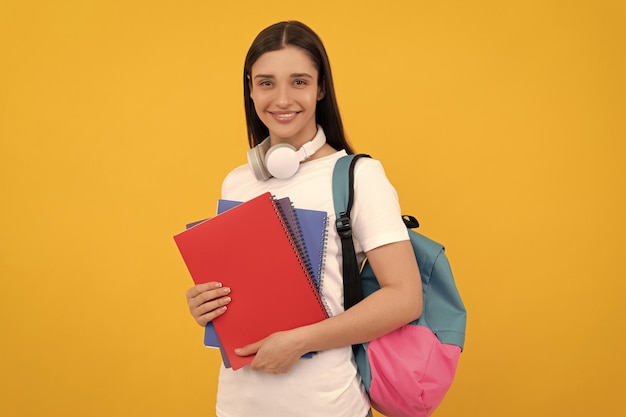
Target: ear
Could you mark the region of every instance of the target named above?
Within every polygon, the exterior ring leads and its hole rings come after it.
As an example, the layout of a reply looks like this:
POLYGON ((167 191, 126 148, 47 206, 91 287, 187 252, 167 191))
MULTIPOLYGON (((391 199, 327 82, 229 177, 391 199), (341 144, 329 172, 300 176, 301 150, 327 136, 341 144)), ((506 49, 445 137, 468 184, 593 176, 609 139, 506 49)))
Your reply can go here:
POLYGON ((318 101, 322 100, 325 96, 326 91, 325 90, 325 84, 323 81, 320 86, 318 88, 317 101, 318 101))
POLYGON ((247 77, 249 92, 250 90, 250 97, 252 100, 252 85, 250 73, 245 76, 247 77))

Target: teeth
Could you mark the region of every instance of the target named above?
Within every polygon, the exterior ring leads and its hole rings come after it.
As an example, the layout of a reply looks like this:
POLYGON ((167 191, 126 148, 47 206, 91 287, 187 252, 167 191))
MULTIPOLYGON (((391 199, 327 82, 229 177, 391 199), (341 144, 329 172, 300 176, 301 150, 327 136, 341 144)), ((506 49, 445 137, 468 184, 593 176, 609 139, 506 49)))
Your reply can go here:
POLYGON ((279 118, 288 118, 292 117, 295 113, 285 113, 283 114, 276 114, 275 116, 279 118))

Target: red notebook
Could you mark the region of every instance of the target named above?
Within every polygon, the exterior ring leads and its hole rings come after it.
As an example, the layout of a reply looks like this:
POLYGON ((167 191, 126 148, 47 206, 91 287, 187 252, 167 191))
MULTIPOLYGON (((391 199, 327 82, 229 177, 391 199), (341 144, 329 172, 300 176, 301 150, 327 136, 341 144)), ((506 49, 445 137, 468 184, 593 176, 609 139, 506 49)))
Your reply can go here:
POLYGON ((211 281, 221 281, 225 287, 230 287, 232 300, 224 314, 212 321, 216 332, 233 369, 238 369, 249 364, 254 356, 240 357, 233 350, 257 341, 277 331, 287 330, 321 321, 328 317, 314 282, 291 237, 274 199, 270 193, 265 193, 180 233, 173 237, 196 285, 211 281))

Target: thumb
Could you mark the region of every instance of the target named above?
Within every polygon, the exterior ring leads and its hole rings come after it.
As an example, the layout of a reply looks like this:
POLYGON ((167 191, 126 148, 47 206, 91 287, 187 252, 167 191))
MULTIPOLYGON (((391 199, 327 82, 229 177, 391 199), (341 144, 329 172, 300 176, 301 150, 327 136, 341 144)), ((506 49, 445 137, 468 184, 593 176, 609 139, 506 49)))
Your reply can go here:
POLYGON ((239 356, 248 356, 256 354, 260 347, 261 343, 260 341, 255 343, 254 343, 244 346, 245 347, 235 349, 234 352, 239 356))

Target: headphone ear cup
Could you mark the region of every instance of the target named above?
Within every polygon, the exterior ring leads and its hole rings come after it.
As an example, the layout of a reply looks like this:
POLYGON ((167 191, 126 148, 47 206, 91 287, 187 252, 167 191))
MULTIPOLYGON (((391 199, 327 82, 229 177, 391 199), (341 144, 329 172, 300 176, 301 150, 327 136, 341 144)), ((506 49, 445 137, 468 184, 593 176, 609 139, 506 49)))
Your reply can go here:
POLYGON ((267 180, 272 177, 265 167, 264 163, 265 155, 265 150, 262 145, 258 145, 251 149, 247 151, 248 162, 257 180, 263 181, 267 180))
POLYGON ((275 178, 284 179, 288 178, 294 175, 299 170, 300 160, 297 151, 291 144, 278 144, 270 148, 265 155, 265 166, 268 172, 275 178))

